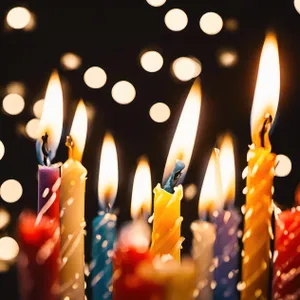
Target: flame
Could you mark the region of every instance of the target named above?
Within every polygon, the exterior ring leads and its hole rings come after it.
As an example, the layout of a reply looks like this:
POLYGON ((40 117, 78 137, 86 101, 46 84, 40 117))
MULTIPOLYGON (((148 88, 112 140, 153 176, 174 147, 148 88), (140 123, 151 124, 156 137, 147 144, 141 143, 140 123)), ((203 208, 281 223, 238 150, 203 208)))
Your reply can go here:
MULTIPOLYGON (((61 138, 63 123, 63 100, 62 89, 60 79, 58 74, 55 70, 51 76, 49 82, 46 93, 43 110, 39 126, 38 132, 39 140, 37 141, 40 147, 42 141, 41 138, 46 132, 48 135, 48 147, 51 151, 49 159, 52 160, 55 156, 55 154, 61 138)), ((37 153, 39 157, 42 153, 37 153)), ((39 147, 36 148, 40 151, 39 147)))
POLYGON ((200 218, 205 218, 206 214, 207 213, 211 214, 213 211, 222 209, 223 207, 222 182, 221 181, 220 166, 218 154, 219 149, 213 149, 208 165, 205 175, 199 199, 199 204, 198 209, 200 218))
POLYGON ((98 193, 100 206, 104 210, 110 209, 113 205, 117 193, 118 185, 118 162, 116 146, 113 138, 111 134, 107 133, 104 138, 102 149, 100 157, 99 177, 98 186, 98 193))
POLYGON ((228 205, 232 204, 234 200, 235 196, 236 188, 236 179, 235 162, 234 151, 233 140, 230 134, 226 134, 223 139, 220 148, 220 153, 219 157, 220 161, 220 167, 221 177, 223 192, 224 199, 228 205))
POLYGON ((70 133, 72 139, 73 144, 71 157, 76 160, 81 161, 86 141, 87 129, 88 124, 87 121, 87 112, 86 107, 83 101, 84 100, 80 100, 77 106, 70 133))
POLYGON ((280 86, 280 72, 279 59, 278 46, 276 36, 272 33, 268 33, 266 37, 261 56, 256 86, 251 115, 251 131, 253 143, 258 147, 261 143, 261 139, 260 134, 266 117, 270 115, 274 121, 275 118, 279 100, 280 86))
POLYGON ((143 215, 144 215, 146 221, 151 214, 152 204, 152 193, 151 174, 150 167, 147 159, 142 157, 139 161, 134 178, 132 195, 131 204, 131 215, 133 219, 137 219, 143 215))
POLYGON ((195 80, 195 81, 190 91, 182 111, 177 127, 169 153, 166 164, 163 177, 163 182, 166 182, 172 171, 175 165, 176 159, 182 160, 185 164, 185 169, 182 175, 181 180, 182 180, 188 168, 191 158, 194 146, 198 125, 200 113, 201 105, 201 89, 199 80, 195 80))

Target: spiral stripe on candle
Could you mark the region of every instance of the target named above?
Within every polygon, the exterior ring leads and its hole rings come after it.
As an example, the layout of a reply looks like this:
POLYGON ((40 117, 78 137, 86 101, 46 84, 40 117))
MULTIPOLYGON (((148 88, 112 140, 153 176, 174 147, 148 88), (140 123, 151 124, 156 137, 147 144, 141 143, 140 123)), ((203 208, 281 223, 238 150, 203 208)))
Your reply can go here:
POLYGON ((273 237, 271 224, 272 206, 272 187, 273 183, 275 160, 276 156, 263 148, 253 149, 251 148, 248 153, 248 169, 244 229, 243 244, 244 242, 242 274, 242 282, 237 286, 241 291, 241 300, 257 299, 268 300, 269 269, 270 261, 270 242, 273 237))

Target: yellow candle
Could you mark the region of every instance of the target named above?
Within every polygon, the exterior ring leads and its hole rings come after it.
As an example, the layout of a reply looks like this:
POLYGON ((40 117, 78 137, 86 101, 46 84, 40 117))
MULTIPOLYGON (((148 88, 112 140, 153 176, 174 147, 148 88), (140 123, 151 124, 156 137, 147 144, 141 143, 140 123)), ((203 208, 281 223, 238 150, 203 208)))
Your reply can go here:
POLYGON ((262 52, 252 110, 251 119, 252 144, 248 153, 248 171, 246 193, 245 218, 243 242, 244 244, 242 270, 242 281, 240 285, 242 300, 257 299, 268 299, 269 270, 271 254, 270 251, 270 240, 272 236, 271 218, 272 212, 272 190, 276 155, 271 152, 271 145, 268 137, 272 121, 275 117, 278 104, 280 80, 278 47, 276 37, 272 34, 268 34, 265 41, 262 52))
POLYGON ((82 154, 85 146, 87 127, 87 115, 84 103, 80 101, 77 108, 70 134, 67 140, 66 144, 69 148, 69 159, 63 164, 62 169, 61 202, 61 256, 62 260, 61 265, 61 299, 84 299, 85 295, 84 280, 84 267, 85 263, 84 254, 84 234, 85 222, 84 215, 85 193, 85 188, 87 171, 81 163, 82 154))
MULTIPOLYGON (((154 190, 155 197, 154 200, 154 213, 152 239, 152 243, 150 251, 155 255, 171 255, 176 261, 180 262, 180 251, 183 240, 180 229, 183 218, 180 215, 180 210, 181 200, 183 195, 182 186, 175 187, 173 192, 164 190, 159 183, 154 190)), ((177 159, 181 160, 185 165, 185 172, 187 171, 191 158, 194 146, 199 120, 201 104, 201 95, 200 82, 196 80, 189 93, 181 114, 167 160, 162 181, 165 183, 172 171, 177 159)))

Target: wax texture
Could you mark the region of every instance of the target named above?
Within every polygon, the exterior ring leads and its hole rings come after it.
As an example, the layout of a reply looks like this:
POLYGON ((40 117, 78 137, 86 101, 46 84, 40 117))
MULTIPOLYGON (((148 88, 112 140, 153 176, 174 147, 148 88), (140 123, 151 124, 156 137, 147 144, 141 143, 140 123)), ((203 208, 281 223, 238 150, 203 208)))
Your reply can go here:
POLYGON ((112 262, 113 250, 116 237, 116 222, 117 218, 115 214, 100 212, 98 216, 94 218, 92 226, 93 226, 92 254, 92 261, 90 265, 90 270, 91 272, 90 277, 92 290, 93 300, 107 300, 112 299, 112 262))
POLYGON ((69 158, 62 166, 62 172, 61 193, 60 197, 61 203, 61 256, 62 260, 60 274, 61 289, 60 294, 62 299, 68 298, 66 299, 84 299, 85 295, 84 281, 84 268, 85 264, 84 251, 84 244, 85 222, 84 216, 85 200, 85 188, 87 171, 80 162, 69 158))
POLYGON ((272 207, 272 190, 276 155, 272 153, 268 150, 260 147, 248 150, 248 171, 246 193, 246 199, 244 225, 242 273, 242 277, 241 300, 257 299, 268 300, 268 294, 270 259, 270 242, 273 235, 271 223, 272 207))
POLYGON ((214 246, 214 263, 215 261, 214 279, 216 286, 214 290, 214 299, 219 300, 226 299, 235 300, 239 300, 239 294, 237 290, 237 285, 238 281, 237 279, 239 271, 239 257, 238 232, 238 228, 241 221, 240 213, 235 209, 232 209, 214 213, 211 220, 216 227, 216 240, 214 246))
POLYGON ((42 214, 48 215, 51 219, 55 219, 59 224, 60 220, 60 168, 56 166, 49 166, 51 167, 43 166, 39 166, 38 173, 38 213, 43 209, 46 211, 42 214))
POLYGON ((213 292, 211 286, 212 281, 213 277, 213 272, 214 268, 213 263, 214 243, 216 238, 216 230, 214 225, 210 223, 203 221, 196 221, 191 224, 191 229, 194 235, 192 247, 192 256, 196 264, 196 272, 197 276, 196 283, 196 287, 197 295, 195 299, 200 300, 204 299, 207 300, 213 300, 213 292))
POLYGON ((274 258, 273 281, 273 300, 286 299, 300 299, 300 207, 298 207, 280 213, 276 221, 275 238, 275 251, 274 258))
POLYGON ((161 188, 159 183, 154 190, 155 197, 154 198, 154 217, 153 221, 152 242, 150 250, 153 256, 171 255, 176 261, 180 262, 180 255, 182 243, 184 239, 181 236, 181 224, 183 219, 180 215, 180 208, 181 202, 183 195, 183 190, 181 185, 174 188, 174 194, 170 194, 161 188))
POLYGON ((43 216, 38 224, 35 223, 37 219, 35 214, 25 212, 21 214, 19 221, 18 228, 19 241, 20 251, 18 259, 19 282, 20 288, 20 295, 22 300, 59 300, 59 245, 59 240, 60 236, 59 231, 59 224, 46 216, 43 216))

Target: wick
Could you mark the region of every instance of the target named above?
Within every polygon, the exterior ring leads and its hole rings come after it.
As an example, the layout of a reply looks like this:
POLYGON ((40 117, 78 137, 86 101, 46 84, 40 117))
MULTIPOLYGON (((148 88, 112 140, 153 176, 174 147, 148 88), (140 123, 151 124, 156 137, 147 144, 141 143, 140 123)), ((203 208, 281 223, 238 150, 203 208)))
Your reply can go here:
POLYGON ((271 125, 273 120, 271 115, 269 114, 268 113, 265 117, 261 132, 260 133, 260 138, 262 147, 268 147, 270 146, 269 137, 269 132, 271 128, 271 125))
POLYGON ((175 165, 174 169, 171 174, 163 188, 166 191, 170 193, 173 193, 174 189, 175 186, 177 185, 180 178, 182 174, 182 172, 185 167, 185 165, 183 161, 177 160, 175 165))
POLYGON ((69 134, 66 138, 65 146, 66 145, 68 147, 69 151, 69 157, 73 157, 73 154, 74 142, 71 136, 69 134))
POLYGON ((49 158, 50 154, 50 150, 48 146, 48 141, 49 135, 48 137, 47 131, 43 137, 42 135, 42 152, 44 157, 43 158, 43 162, 45 166, 49 166, 50 163, 49 158))

